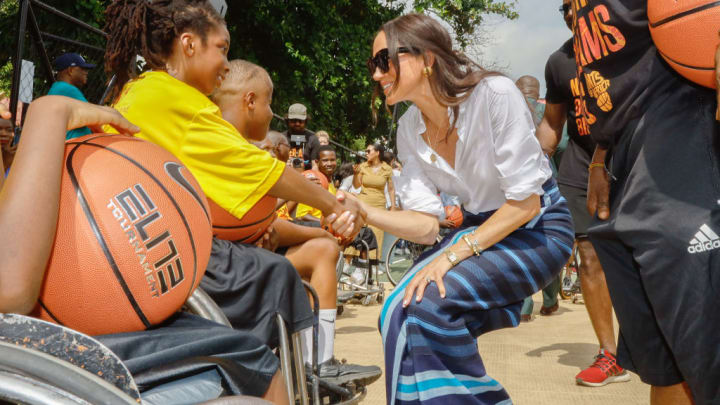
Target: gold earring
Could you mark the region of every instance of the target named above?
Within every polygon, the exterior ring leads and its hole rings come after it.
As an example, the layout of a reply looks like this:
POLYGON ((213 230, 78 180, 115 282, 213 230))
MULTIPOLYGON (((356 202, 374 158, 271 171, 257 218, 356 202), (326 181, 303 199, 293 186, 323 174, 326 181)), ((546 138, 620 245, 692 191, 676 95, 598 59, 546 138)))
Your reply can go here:
POLYGON ((432 75, 433 71, 431 67, 427 66, 423 68, 423 74, 425 77, 429 77, 432 75))

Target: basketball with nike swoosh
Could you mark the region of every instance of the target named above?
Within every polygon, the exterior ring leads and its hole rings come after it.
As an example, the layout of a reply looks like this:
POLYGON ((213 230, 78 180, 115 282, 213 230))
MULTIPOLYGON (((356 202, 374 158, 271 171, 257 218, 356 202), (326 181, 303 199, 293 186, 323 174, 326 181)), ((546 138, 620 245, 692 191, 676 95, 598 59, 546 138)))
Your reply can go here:
POLYGON ((70 140, 66 143, 60 194, 58 224, 51 255, 34 315, 47 320, 93 335, 142 330, 162 322, 179 310, 200 282, 209 260, 212 236, 208 203, 198 183, 181 162, 163 148, 141 139, 119 135, 94 134, 70 140))

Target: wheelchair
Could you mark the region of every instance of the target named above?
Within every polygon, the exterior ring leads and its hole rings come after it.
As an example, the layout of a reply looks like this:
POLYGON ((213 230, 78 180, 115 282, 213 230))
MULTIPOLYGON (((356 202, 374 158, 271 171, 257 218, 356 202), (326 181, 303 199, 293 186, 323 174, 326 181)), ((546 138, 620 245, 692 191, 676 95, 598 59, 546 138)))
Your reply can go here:
MULTIPOLYGON (((68 328, 31 317, 13 314, 0 314, 0 403, 39 404, 129 404, 152 403, 142 397, 152 390, 141 393, 133 377, 119 358, 96 339, 68 328)), ((277 322, 280 338, 279 357, 290 404, 313 405, 325 404, 350 405, 359 402, 366 394, 365 387, 335 386, 319 379, 317 364, 317 314, 314 323, 313 372, 306 378, 304 363, 301 350, 299 333, 288 334, 286 323, 278 314, 277 322)), ((207 294, 197 288, 186 303, 184 310, 212 321, 229 326, 227 318, 207 294)), ((251 405, 264 405, 270 403, 257 397, 234 396, 202 403, 208 404, 235 403, 251 405)), ((167 390, 177 389, 182 391, 183 386, 178 385, 167 390)), ((315 295, 314 290, 307 285, 311 294, 315 295)))

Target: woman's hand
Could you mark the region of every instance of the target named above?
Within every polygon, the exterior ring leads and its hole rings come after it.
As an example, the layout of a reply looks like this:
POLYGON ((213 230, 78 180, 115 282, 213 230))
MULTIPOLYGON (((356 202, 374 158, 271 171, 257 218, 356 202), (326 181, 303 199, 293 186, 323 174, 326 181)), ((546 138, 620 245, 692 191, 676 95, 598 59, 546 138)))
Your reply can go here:
POLYGON ((413 295, 417 290, 415 302, 421 302, 425 290, 431 282, 435 282, 439 291, 440 297, 445 298, 446 291, 443 280, 444 275, 453 267, 444 253, 441 254, 419 271, 415 275, 406 288, 403 300, 403 307, 408 307, 413 295))
POLYGON ((330 225, 334 235, 341 237, 344 240, 352 240, 366 224, 367 213, 358 199, 350 194, 339 190, 336 195, 338 202, 342 204, 346 210, 339 215, 334 213, 323 219, 323 225, 330 225))

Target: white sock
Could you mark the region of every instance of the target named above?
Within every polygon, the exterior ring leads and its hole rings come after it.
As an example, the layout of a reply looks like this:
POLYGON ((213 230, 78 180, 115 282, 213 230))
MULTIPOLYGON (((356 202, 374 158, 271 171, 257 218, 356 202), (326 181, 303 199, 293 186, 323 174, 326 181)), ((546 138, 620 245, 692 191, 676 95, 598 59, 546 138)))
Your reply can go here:
POLYGON ((332 358, 334 353, 335 324, 337 309, 321 309, 319 312, 319 316, 320 320, 319 327, 318 358, 318 363, 320 364, 332 358))
POLYGON ((301 340, 302 344, 301 346, 303 358, 306 364, 312 364, 312 334, 313 328, 309 327, 300 331, 301 340))

